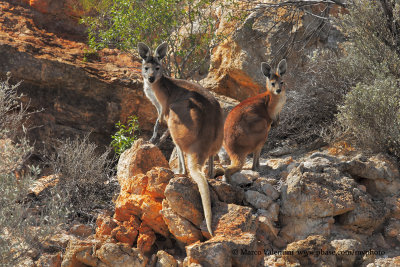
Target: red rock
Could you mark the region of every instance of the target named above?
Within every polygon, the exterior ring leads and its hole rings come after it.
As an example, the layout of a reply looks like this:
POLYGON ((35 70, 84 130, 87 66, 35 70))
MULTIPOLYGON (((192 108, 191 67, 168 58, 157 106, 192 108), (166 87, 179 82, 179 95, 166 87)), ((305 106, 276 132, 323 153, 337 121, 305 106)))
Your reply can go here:
POLYGON ((147 225, 142 223, 139 229, 139 234, 137 242, 137 248, 143 253, 149 252, 150 251, 152 246, 156 240, 156 237, 154 231, 147 225))
MULTIPOLYGON (((143 174, 138 174, 129 178, 129 176, 120 176, 121 191, 115 203, 116 204, 114 218, 119 221, 129 221, 133 215, 138 218, 144 223, 148 225, 156 232, 167 237, 169 234, 168 229, 160 213, 162 206, 162 201, 164 197, 164 191, 169 181, 173 177, 173 173, 168 169, 161 167, 156 167, 143 174)), ((143 146, 137 146, 136 148, 140 152, 133 151, 135 161, 130 162, 132 166, 137 166, 136 161, 140 161, 141 161, 141 157, 135 157, 143 152, 143 146)), ((151 145, 149 149, 159 152, 158 148, 154 150, 155 147, 151 145)), ((123 172, 125 175, 130 172, 129 171, 123 172)), ((143 164, 139 163, 142 167, 148 163, 143 164)))
POLYGON ((93 266, 97 266, 92 264, 97 263, 97 258, 93 254, 94 249, 96 246, 95 242, 76 240, 71 240, 69 243, 64 255, 63 260, 61 266, 64 267, 83 267, 88 265, 93 266))
POLYGON ((58 254, 47 254, 45 253, 41 255, 39 259, 35 262, 36 265, 34 266, 39 267, 60 267, 62 262, 62 256, 61 258, 62 253, 60 252, 56 253, 58 254))
POLYGON ((88 225, 82 224, 77 224, 72 226, 69 232, 74 235, 76 236, 83 237, 87 237, 91 235, 93 231, 92 227, 88 225))
POLYGON ((128 186, 124 183, 131 183, 128 181, 138 174, 144 174, 149 171, 155 166, 160 167, 168 168, 169 166, 167 161, 160 150, 154 145, 144 141, 143 139, 138 139, 132 146, 132 147, 124 152, 120 157, 119 162, 118 160, 117 175, 118 180, 122 186, 128 186))
POLYGON ((113 229, 117 227, 118 226, 117 221, 110 217, 102 214, 100 214, 97 219, 96 224, 97 225, 96 232, 96 237, 102 239, 107 238, 104 236, 110 236, 113 229))
POLYGON ((131 216, 130 221, 126 221, 121 224, 117 227, 112 230, 111 235, 113 237, 119 242, 128 244, 133 247, 133 245, 136 240, 138 234, 140 223, 139 218, 138 220, 135 216, 131 216))
POLYGON ((176 239, 185 244, 188 245, 200 240, 200 242, 203 238, 200 230, 197 228, 188 220, 179 215, 170 208, 169 202, 165 199, 163 202, 163 207, 161 212, 164 220, 167 225, 169 230, 173 235, 176 239))

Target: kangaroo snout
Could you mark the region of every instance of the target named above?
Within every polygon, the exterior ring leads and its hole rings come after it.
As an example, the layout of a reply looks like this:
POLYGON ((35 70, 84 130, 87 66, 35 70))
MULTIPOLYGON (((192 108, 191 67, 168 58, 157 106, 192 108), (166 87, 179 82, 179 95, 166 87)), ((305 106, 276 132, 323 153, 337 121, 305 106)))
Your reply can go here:
POLYGON ((155 77, 154 76, 150 76, 148 79, 150 83, 153 83, 155 81, 155 77))
POLYGON ((280 94, 282 90, 280 88, 275 91, 277 92, 275 93, 280 94))

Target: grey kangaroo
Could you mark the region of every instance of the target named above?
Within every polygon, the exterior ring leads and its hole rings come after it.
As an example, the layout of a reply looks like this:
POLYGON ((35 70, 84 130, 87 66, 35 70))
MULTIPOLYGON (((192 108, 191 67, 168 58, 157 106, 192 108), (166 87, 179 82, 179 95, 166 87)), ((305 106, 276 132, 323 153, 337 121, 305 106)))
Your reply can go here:
POLYGON ((209 176, 213 177, 213 157, 219 150, 223 141, 223 117, 221 108, 217 100, 205 89, 199 85, 188 81, 171 78, 164 75, 161 60, 166 56, 168 44, 164 43, 158 46, 153 56, 149 47, 143 43, 138 43, 139 54, 143 61, 142 73, 145 83, 145 87, 152 91, 159 105, 160 111, 158 121, 165 120, 167 124, 172 138, 180 154, 179 158, 183 160, 183 156, 182 152, 184 152, 187 158, 189 172, 191 176, 197 184, 200 192, 206 222, 208 231, 212 236, 211 221, 212 217, 210 193, 206 177, 202 174, 201 169, 208 157, 209 160, 209 176))

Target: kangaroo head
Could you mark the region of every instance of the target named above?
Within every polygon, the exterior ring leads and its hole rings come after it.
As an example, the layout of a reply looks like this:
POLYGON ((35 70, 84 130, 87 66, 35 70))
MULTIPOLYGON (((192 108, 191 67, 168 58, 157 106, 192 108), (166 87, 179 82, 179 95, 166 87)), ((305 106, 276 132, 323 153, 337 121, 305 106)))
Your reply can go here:
POLYGON ((271 71, 272 69, 270 65, 265 62, 262 62, 261 67, 262 72, 267 78, 266 84, 267 90, 271 92, 275 95, 278 95, 285 92, 286 88, 283 81, 282 76, 286 73, 287 65, 286 61, 287 60, 283 59, 279 62, 276 72, 274 73, 271 71))
POLYGON ((142 73, 144 81, 147 82, 153 83, 162 77, 163 72, 163 68, 161 63, 162 59, 166 56, 167 50, 167 44, 165 42, 158 46, 153 55, 151 55, 151 50, 146 44, 142 43, 138 43, 138 50, 139 54, 142 59, 142 73))

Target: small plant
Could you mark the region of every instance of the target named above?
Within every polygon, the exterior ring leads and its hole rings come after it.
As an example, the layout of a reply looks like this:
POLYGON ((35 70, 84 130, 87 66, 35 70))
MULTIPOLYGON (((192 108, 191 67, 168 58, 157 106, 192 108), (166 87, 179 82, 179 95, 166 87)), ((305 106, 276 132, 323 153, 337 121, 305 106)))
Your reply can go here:
POLYGON ((114 126, 117 128, 117 132, 113 135, 110 137, 114 140, 112 140, 111 145, 114 149, 114 150, 117 155, 121 155, 126 149, 130 148, 135 140, 137 140, 138 136, 139 128, 140 130, 137 116, 130 116, 128 119, 128 124, 126 125, 122 124, 120 121, 114 126))
POLYGON ((17 88, 20 83, 13 85, 9 82, 11 75, 9 72, 5 81, 0 81, 0 266, 19 266, 23 265, 20 261, 27 255, 28 251, 35 247, 40 253, 41 247, 41 242, 46 236, 51 235, 57 230, 58 225, 63 222, 63 210, 58 208, 57 203, 53 198, 47 199, 44 203, 28 198, 29 193, 35 178, 39 175, 41 171, 39 167, 34 165, 28 165, 30 172, 18 171, 23 168, 33 149, 26 137, 24 123, 30 114, 28 111, 28 105, 24 105, 21 100, 21 95, 17 93, 17 88))
POLYGON ((109 157, 110 148, 102 153, 99 153, 100 148, 89 140, 89 135, 72 139, 62 140, 55 150, 55 152, 46 163, 50 166, 54 173, 59 175, 59 181, 52 191, 51 197, 60 199, 60 208, 65 209, 68 219, 76 219, 81 218, 85 222, 92 219, 92 213, 95 208, 103 208, 110 203, 113 195, 113 188, 109 186, 110 177, 112 176, 112 161, 109 157))
POLYGON ((355 141, 360 148, 368 149, 374 152, 383 152, 400 157, 400 91, 399 87, 400 81, 400 51, 399 47, 400 39, 398 32, 400 31, 400 2, 393 0, 386 1, 352 1, 348 8, 348 12, 341 17, 340 25, 349 41, 343 44, 345 55, 338 61, 338 73, 342 80, 346 80, 351 89, 344 98, 343 105, 339 106, 339 113, 337 117, 337 121, 341 128, 345 129, 345 134, 355 141))
POLYGON ((100 60, 100 57, 97 51, 93 49, 84 49, 84 53, 83 62, 88 62, 93 61, 100 60))

